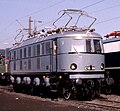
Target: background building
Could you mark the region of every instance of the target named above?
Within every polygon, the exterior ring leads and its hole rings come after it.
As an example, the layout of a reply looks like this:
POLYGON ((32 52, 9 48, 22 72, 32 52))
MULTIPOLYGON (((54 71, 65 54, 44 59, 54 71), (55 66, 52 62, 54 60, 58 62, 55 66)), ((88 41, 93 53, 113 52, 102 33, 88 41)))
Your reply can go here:
POLYGON ((0 49, 0 55, 6 56, 5 55, 5 49, 0 49))
POLYGON ((5 48, 7 49, 0 49, 0 73, 8 72, 7 71, 8 65, 10 56, 9 52, 9 48, 5 48))

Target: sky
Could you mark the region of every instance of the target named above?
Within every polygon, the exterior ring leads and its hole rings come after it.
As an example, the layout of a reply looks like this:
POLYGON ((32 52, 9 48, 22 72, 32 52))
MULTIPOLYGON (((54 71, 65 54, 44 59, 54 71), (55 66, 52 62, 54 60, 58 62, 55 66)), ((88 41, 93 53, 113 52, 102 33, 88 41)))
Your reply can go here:
MULTIPOLYGON (((107 33, 109 33, 113 31, 120 30, 120 0, 0 0, 0 49, 8 48, 12 46, 15 42, 14 39, 20 30, 20 29, 27 28, 28 28, 28 19, 31 15, 32 20, 42 21, 42 23, 38 23, 37 25, 39 30, 46 27, 52 27, 52 23, 59 17, 58 12, 65 9, 77 9, 81 10, 81 9, 85 11, 90 15, 98 19, 97 20, 93 25, 92 28, 95 28, 96 32, 100 34, 103 38, 107 33)), ((59 21, 59 25, 63 25, 61 20, 61 24, 59 21)))

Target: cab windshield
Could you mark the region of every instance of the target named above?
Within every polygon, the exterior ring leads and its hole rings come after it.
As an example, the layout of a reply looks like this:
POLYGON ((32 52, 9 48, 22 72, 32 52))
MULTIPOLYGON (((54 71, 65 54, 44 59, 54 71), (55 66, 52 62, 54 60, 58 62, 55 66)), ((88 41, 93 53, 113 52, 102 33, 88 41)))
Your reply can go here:
POLYGON ((91 53, 103 53, 102 47, 101 40, 95 39, 86 39, 86 52, 91 53))
POLYGON ((80 40, 73 40, 72 51, 78 53, 83 53, 81 52, 88 53, 103 53, 103 48, 102 43, 100 39, 82 39, 80 40))
POLYGON ((102 53, 101 45, 100 44, 100 40, 93 40, 94 44, 94 52, 97 53, 102 53))

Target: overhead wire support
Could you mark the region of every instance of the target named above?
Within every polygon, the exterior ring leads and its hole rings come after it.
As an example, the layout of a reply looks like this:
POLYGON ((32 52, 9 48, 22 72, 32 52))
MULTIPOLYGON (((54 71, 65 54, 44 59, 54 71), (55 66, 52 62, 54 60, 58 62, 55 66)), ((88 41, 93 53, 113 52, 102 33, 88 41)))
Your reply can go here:
POLYGON ((16 18, 16 22, 24 29, 24 27, 16 18))

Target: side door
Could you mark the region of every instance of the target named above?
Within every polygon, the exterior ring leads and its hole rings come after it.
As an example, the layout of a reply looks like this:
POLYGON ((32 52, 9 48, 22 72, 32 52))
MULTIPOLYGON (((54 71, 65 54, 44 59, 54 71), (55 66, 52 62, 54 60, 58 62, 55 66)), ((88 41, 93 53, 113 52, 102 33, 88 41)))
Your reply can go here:
POLYGON ((51 49, 50 62, 50 72, 57 72, 57 39, 53 39, 51 45, 51 49))

